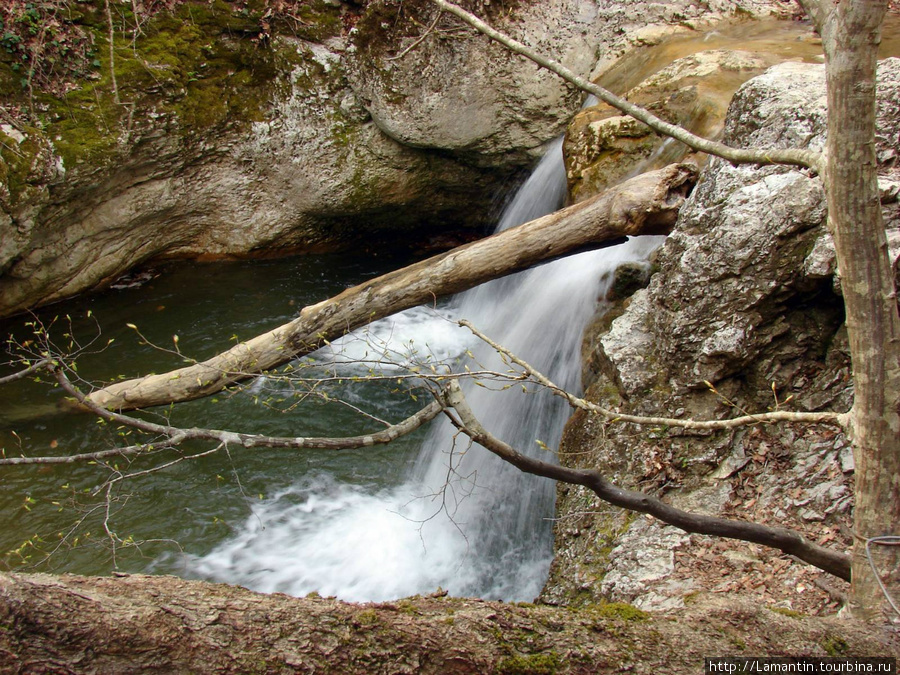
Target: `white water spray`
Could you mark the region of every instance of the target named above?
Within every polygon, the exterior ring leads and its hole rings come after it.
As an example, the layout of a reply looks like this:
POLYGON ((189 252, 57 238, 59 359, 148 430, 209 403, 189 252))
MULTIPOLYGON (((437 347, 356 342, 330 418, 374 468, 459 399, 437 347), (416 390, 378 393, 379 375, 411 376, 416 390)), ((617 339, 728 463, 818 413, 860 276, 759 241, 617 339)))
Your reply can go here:
MULTIPOLYGON (((436 422, 422 448, 413 473, 393 489, 373 490, 338 483, 328 476, 313 475, 260 503, 237 535, 204 557, 188 561, 193 574, 261 590, 301 595, 314 591, 352 601, 377 601, 446 589, 455 594, 514 600, 533 600, 544 584, 552 555, 552 526, 555 486, 552 481, 529 476, 455 436, 448 422, 436 422)), ((615 267, 625 261, 643 259, 660 239, 642 238, 617 247, 574 256, 486 284, 459 297, 449 312, 470 322, 569 390, 579 390, 582 334, 615 267)), ((466 397, 486 428, 521 451, 552 457, 541 445, 556 448, 569 411, 562 401, 545 392, 497 391, 470 385, 466 397)), ((446 329, 450 324, 443 314, 417 309, 370 326, 369 345, 373 336, 396 354, 412 343, 429 347, 439 358, 471 348, 477 363, 501 371, 506 368, 487 345, 475 345, 466 331, 446 329)), ((518 225, 558 209, 564 200, 565 182, 560 139, 553 146, 504 212, 498 230, 518 225)))

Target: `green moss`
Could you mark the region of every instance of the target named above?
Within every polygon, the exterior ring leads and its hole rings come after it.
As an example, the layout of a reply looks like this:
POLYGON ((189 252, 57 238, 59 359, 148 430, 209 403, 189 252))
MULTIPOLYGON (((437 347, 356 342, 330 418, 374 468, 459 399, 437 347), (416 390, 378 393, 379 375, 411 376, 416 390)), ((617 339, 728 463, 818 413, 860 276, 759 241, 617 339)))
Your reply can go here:
MULTIPOLYGON (((281 33, 317 41, 341 31, 341 10, 318 0, 300 5, 296 13, 263 17, 266 9, 262 0, 254 0, 238 5, 219 0, 181 3, 173 13, 161 12, 144 21, 136 32, 137 21, 127 3, 116 10, 116 27, 111 58, 109 36, 102 0, 82 4, 73 16, 80 30, 88 31, 93 48, 90 72, 68 83, 63 94, 35 89, 32 97, 22 87, 14 56, 0 49, 0 94, 9 102, 37 112, 43 129, 68 168, 84 163, 96 168, 110 163, 144 127, 165 128, 187 138, 219 128, 238 129, 265 118, 274 97, 290 89, 289 75, 296 65, 304 64, 312 88, 326 73, 309 55, 299 54, 295 42, 278 37, 281 33)), ((328 73, 340 81, 342 73, 328 73)))
POLYGON ((118 80, 128 82, 135 98, 140 98, 145 90, 162 85, 168 95, 162 111, 174 113, 183 132, 203 131, 227 123, 239 125, 263 119, 278 72, 274 50, 252 34, 254 22, 233 15, 227 5, 219 1, 209 5, 184 4, 177 14, 160 16, 145 29, 145 35, 137 41, 137 57, 117 49, 116 70, 118 80))
POLYGON ((25 128, 26 137, 20 144, 15 138, 11 137, 0 131, 0 182, 7 190, 9 206, 15 206, 29 186, 29 179, 32 178, 36 163, 39 162, 42 149, 41 139, 42 135, 40 131, 34 128, 25 128))
POLYGON ((802 618, 806 615, 800 612, 786 608, 778 607, 769 607, 770 611, 789 617, 796 619, 802 618))
POLYGON ((95 166, 101 166, 114 156, 118 141, 120 111, 115 109, 114 101, 103 91, 89 87, 69 93, 61 100, 46 105, 52 114, 51 121, 45 126, 48 136, 52 139, 56 151, 62 158, 67 169, 83 162, 95 166))
POLYGON ((614 619, 632 622, 646 622, 650 620, 651 615, 629 604, 615 602, 613 603, 606 603, 599 605, 594 609, 595 613, 604 618, 609 619, 614 619))
MULTIPOLYGON (((593 587, 599 589, 600 584, 607 572, 611 553, 618 544, 620 539, 637 519, 637 513, 629 511, 609 512, 604 515, 597 515, 594 520, 591 529, 594 534, 594 542, 591 552, 591 564, 585 566, 593 571, 593 587)), ((597 591, 590 590, 585 593, 578 593, 571 603, 575 606, 593 607, 602 606, 606 604, 597 605, 597 591)), ((593 506, 592 502, 580 510, 589 511, 593 506)), ((592 500, 593 495, 586 495, 592 500)))
POLYGON ((343 27, 342 19, 338 9, 320 0, 301 5, 296 15, 301 21, 299 26, 290 21, 283 21, 284 29, 289 29, 299 37, 312 41, 320 41, 341 34, 343 27))
POLYGON ((359 134, 359 125, 347 123, 336 114, 332 118, 332 123, 330 129, 330 137, 332 141, 337 147, 349 149, 355 147, 359 134))
POLYGON ((378 615, 373 609, 365 609, 356 613, 354 617, 354 621, 357 625, 364 626, 371 626, 378 623, 378 615))
POLYGON ((389 0, 381 0, 376 2, 372 2, 367 5, 365 12, 357 23, 354 41, 358 48, 368 50, 374 55, 379 54, 388 47, 389 40, 384 39, 385 26, 393 27, 393 30, 409 30, 409 26, 399 24, 402 16, 400 4, 389 0))
POLYGON ((546 652, 537 654, 517 655, 504 658, 498 663, 496 673, 504 675, 553 675, 562 667, 562 661, 559 655, 554 652, 546 652))
POLYGON ((683 600, 686 606, 687 605, 695 604, 700 597, 700 591, 692 591, 683 595, 683 600))
POLYGON ((849 646, 845 639, 838 636, 830 635, 824 639, 821 644, 827 655, 833 657, 838 657, 846 655, 849 650, 849 646))

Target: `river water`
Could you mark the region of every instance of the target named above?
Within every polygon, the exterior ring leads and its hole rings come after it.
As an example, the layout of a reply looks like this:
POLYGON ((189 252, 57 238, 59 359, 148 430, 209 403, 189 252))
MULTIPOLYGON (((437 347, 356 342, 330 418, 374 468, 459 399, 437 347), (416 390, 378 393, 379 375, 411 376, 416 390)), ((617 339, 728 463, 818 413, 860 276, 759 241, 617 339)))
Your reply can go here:
MULTIPOLYGON (((190 573, 265 590, 301 594, 313 591, 352 600, 379 600, 446 589, 455 594, 528 601, 540 592, 552 557, 552 522, 555 486, 552 481, 526 476, 477 447, 469 448, 445 420, 434 422, 414 462, 395 485, 363 488, 355 484, 338 483, 326 474, 307 476, 258 505, 238 533, 206 555, 188 560, 190 573)), ((472 368, 506 370, 492 349, 475 343, 466 331, 453 329, 445 317, 466 318, 564 386, 577 391, 580 383, 580 338, 612 269, 622 260, 643 258, 659 237, 603 251, 584 254, 487 284, 459 297, 438 315, 422 309, 374 326, 375 338, 362 342, 371 354, 373 346, 390 342, 398 352, 412 339, 442 360, 469 349, 472 368)), ((540 392, 467 384, 467 397, 487 428, 522 451, 541 453, 540 443, 555 448, 568 413, 559 399, 540 392)), ((504 212, 498 230, 517 225, 559 208, 566 192, 560 141, 556 142, 504 212)), ((332 352, 358 357, 363 350, 359 340, 333 346, 332 352)))
MULTIPOLYGON (((117 565, 127 571, 189 572, 181 552, 202 556, 242 527, 251 510, 305 476, 323 474, 338 482, 381 486, 415 460, 417 439, 402 440, 390 447, 338 454, 259 451, 215 455, 175 465, 165 471, 129 479, 113 490, 108 525, 123 541, 146 542, 139 547, 120 547, 113 560, 103 522, 108 517, 104 494, 93 494, 112 474, 109 466, 4 467, 0 505, 5 515, 5 527, 0 528, 0 554, 7 568, 40 562, 47 553, 54 553, 43 569, 89 573, 108 573, 117 565)), ((90 349, 94 352, 111 338, 115 341, 100 353, 79 357, 79 372, 85 379, 100 380, 177 367, 181 359, 143 345, 128 323, 136 325, 148 340, 171 347, 176 333, 183 352, 202 359, 229 345, 233 335, 243 340, 294 317, 298 308, 409 261, 343 255, 287 260, 213 264, 175 267, 139 289, 111 291, 40 313, 44 323, 58 317, 52 333, 64 347, 68 332, 85 344, 99 331, 103 334, 90 349), (71 331, 65 315, 72 317, 71 331)), ((0 436, 5 454, 58 455, 104 449, 122 441, 115 430, 97 425, 90 417, 59 411, 58 396, 43 385, 28 382, 0 389, 0 436)), ((350 434, 374 429, 345 405, 312 400, 301 410, 280 412, 253 404, 258 392, 250 391, 182 404, 173 411, 173 422, 287 435, 350 434)), ((358 387, 352 394, 366 399, 368 411, 381 418, 400 419, 419 407, 407 397, 392 395, 381 384, 358 387)), ((116 463, 121 473, 136 473, 151 466, 150 459, 116 463)), ((28 334, 22 320, 3 323, 4 335, 12 329, 18 337, 28 334)), ((176 460, 174 454, 153 461, 176 460)))

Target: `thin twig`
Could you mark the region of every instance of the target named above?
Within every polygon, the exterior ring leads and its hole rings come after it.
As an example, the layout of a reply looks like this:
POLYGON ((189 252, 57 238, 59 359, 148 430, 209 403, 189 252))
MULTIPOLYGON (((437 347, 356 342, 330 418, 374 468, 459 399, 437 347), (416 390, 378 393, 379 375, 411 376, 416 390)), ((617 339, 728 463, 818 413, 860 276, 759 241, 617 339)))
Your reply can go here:
MULTIPOLYGON (((215 441, 247 448, 260 447, 296 449, 310 448, 336 450, 353 449, 388 443, 415 430, 438 415, 442 408, 441 402, 436 400, 400 422, 370 434, 347 437, 280 437, 241 433, 224 430, 201 428, 181 428, 159 424, 109 411, 93 403, 68 378, 62 368, 56 367, 53 372, 62 389, 84 407, 106 421, 127 426, 148 433, 156 434, 168 439, 168 446, 188 440, 200 440, 215 441)), ((0 464, 64 463, 68 458, 10 458, 6 460, 0 460, 0 464)), ((87 453, 81 457, 95 459, 97 453, 87 453)), ((115 450, 103 451, 105 457, 115 454, 115 450)), ((142 445, 133 447, 146 448, 142 445)))
POLYGON ((539 54, 525 45, 493 28, 473 14, 445 0, 432 0, 441 8, 453 14, 477 30, 515 53, 522 55, 559 76, 580 89, 645 124, 655 131, 681 142, 695 150, 717 156, 736 164, 748 163, 765 165, 782 164, 806 167, 821 173, 824 166, 824 156, 816 151, 793 148, 742 149, 728 146, 693 134, 683 128, 665 121, 642 108, 583 78, 556 61, 539 54))
POLYGON ((642 425, 668 426, 694 430, 725 430, 755 424, 764 424, 778 422, 835 424, 844 427, 847 420, 847 414, 831 412, 802 412, 774 411, 766 413, 750 414, 725 420, 700 420, 629 415, 609 410, 572 394, 553 383, 550 379, 525 361, 491 339, 466 320, 460 320, 459 324, 467 328, 480 339, 524 369, 528 376, 568 401, 571 406, 599 415, 611 422, 621 422, 642 425))
POLYGON ((429 34, 433 31, 444 11, 439 9, 438 13, 433 21, 424 33, 410 45, 398 54, 392 57, 387 57, 385 61, 394 61, 402 58, 427 38, 429 34))
POLYGON ((898 616, 900 616, 900 609, 889 591, 882 580, 874 562, 871 550, 871 545, 876 544, 884 546, 900 546, 900 536, 889 535, 868 538, 865 543, 865 551, 866 557, 876 581, 885 598, 898 616))
POLYGON ((111 86, 115 104, 121 105, 115 71, 115 60, 114 25, 109 0, 105 0, 105 8, 108 24, 109 57, 110 61, 110 68, 111 86))
POLYGON ((39 370, 45 369, 49 365, 51 360, 48 358, 44 358, 22 370, 7 376, 0 377, 0 385, 4 385, 27 377, 39 370))

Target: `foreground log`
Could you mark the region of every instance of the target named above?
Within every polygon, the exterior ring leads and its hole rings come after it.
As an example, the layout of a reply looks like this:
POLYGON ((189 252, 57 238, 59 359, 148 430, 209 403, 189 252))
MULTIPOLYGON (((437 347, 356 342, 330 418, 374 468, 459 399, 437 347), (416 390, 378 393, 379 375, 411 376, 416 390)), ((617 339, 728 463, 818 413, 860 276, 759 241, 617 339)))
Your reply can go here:
POLYGON ((627 236, 668 233, 675 222, 679 208, 696 179, 696 169, 689 165, 674 165, 636 177, 596 197, 534 221, 450 251, 360 284, 334 297, 304 308, 296 320, 242 343, 206 361, 177 370, 116 383, 92 393, 89 400, 107 409, 127 410, 201 398, 256 373, 282 365, 372 321, 515 272, 574 253, 620 243, 627 236))
POLYGON ((735 655, 834 655, 836 648, 842 656, 896 656, 897 644, 878 632, 850 620, 789 617, 750 602, 712 596, 696 598, 676 615, 651 616, 628 605, 596 605, 579 609, 510 604, 444 597, 417 597, 388 603, 357 605, 320 598, 257 594, 238 587, 165 577, 129 576, 118 578, 0 574, 0 673, 221 673, 292 673, 391 674, 578 673, 598 675, 615 672, 689 674, 703 672, 703 657, 735 655))

